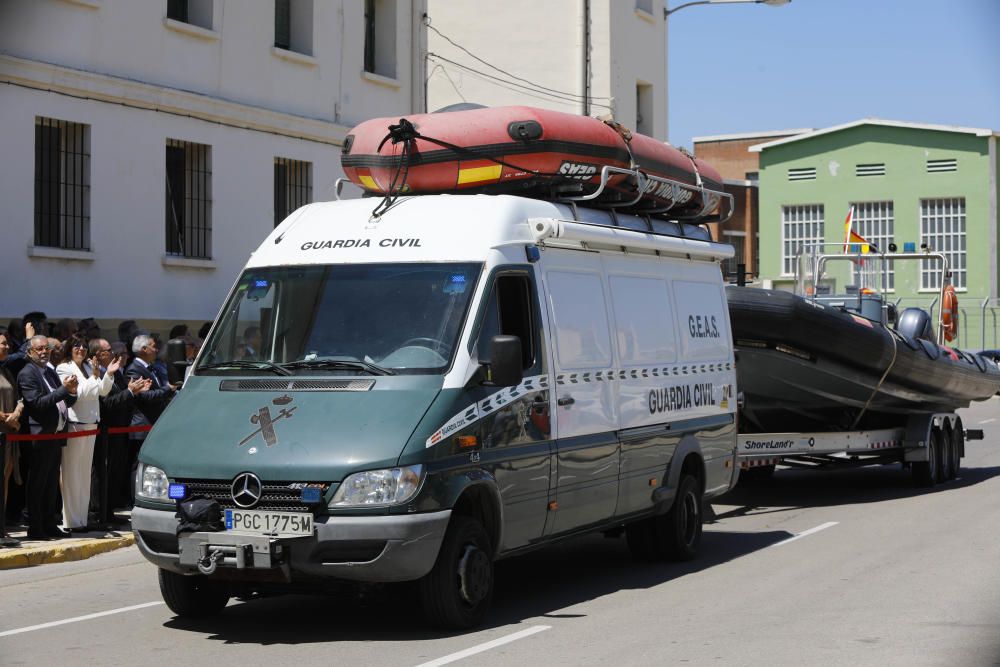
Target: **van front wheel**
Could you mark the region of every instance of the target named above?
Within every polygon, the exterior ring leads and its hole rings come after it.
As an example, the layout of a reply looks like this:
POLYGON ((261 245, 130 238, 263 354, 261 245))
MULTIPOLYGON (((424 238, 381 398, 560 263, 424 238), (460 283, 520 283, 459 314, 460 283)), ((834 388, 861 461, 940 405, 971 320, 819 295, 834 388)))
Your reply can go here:
POLYGON ((443 629, 458 630, 474 627, 482 622, 492 601, 494 586, 492 550, 489 537, 481 524, 477 520, 459 515, 452 518, 433 569, 419 583, 419 595, 426 617, 431 624, 443 629))
POLYGON ((159 586, 164 602, 178 616, 184 618, 205 617, 219 613, 228 603, 230 595, 227 585, 209 579, 201 575, 185 576, 159 568, 159 586))

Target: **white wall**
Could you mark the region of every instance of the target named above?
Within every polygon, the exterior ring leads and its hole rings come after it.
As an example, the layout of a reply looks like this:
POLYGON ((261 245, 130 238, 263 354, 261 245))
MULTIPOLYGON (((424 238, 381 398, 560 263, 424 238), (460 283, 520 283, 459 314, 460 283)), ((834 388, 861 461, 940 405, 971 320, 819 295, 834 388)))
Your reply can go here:
MULTIPOLYGON (((501 3, 485 3, 474 0, 427 0, 431 26, 487 62, 540 86, 569 94, 564 96, 528 91, 491 80, 485 74, 510 79, 451 45, 433 30, 428 30, 428 108, 432 110, 463 101, 494 106, 524 104, 572 113, 582 113, 583 25, 583 0, 511 0, 501 3), (433 53, 481 72, 475 73, 434 57, 433 53)), ((667 135, 666 82, 666 26, 662 14, 662 3, 654 3, 654 14, 636 11, 634 0, 590 0, 591 116, 612 113, 618 121, 629 127, 635 127, 635 89, 637 80, 654 85, 654 136, 664 141, 667 135)))
POLYGON ((409 47, 418 33, 422 2, 398 3, 396 79, 363 74, 363 2, 315 2, 313 58, 273 54, 273 4, 214 0, 215 37, 193 36, 164 27, 165 2, 29 0, 7 0, 0 5, 0 190, 0 320, 40 308, 53 317, 97 317, 106 327, 122 319, 201 320, 213 318, 247 257, 273 226, 273 161, 276 156, 312 162, 313 200, 333 199, 333 182, 342 175, 339 146, 351 126, 369 117, 402 114, 422 107, 421 57, 413 58, 409 47), (34 124, 38 116, 90 125, 90 252, 68 252, 34 248, 34 124), (165 146, 167 137, 211 145, 213 238, 210 261, 185 261, 165 256, 165 146))

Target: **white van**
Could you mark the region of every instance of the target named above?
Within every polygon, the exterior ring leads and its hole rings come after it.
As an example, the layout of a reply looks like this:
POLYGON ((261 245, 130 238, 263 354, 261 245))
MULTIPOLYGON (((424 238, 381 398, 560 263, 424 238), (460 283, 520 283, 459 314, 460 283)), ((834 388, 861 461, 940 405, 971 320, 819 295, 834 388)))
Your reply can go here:
POLYGON ((623 534, 638 557, 691 559, 700 545, 702 501, 730 490, 736 479, 735 373, 733 349, 719 261, 734 250, 711 241, 705 228, 507 195, 428 195, 401 199, 379 218, 372 217, 375 199, 310 204, 294 213, 260 245, 241 274, 179 396, 161 418, 141 450, 133 524, 141 552, 160 569, 161 591, 173 611, 184 616, 220 611, 231 596, 265 588, 313 588, 317 579, 387 582, 417 580, 426 614, 439 625, 460 629, 481 622, 493 594, 493 561, 589 531, 623 534), (177 501, 198 496, 215 499, 224 511, 225 529, 178 533, 177 501))

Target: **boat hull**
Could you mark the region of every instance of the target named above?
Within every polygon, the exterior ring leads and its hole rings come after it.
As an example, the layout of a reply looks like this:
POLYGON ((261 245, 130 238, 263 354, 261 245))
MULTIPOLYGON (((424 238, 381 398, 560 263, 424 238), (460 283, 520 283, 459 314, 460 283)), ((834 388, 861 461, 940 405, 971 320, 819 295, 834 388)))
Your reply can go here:
POLYGON ((900 416, 916 412, 951 412, 975 401, 988 399, 1000 390, 1000 368, 981 357, 924 340, 910 338, 884 326, 835 307, 822 305, 781 291, 731 287, 726 289, 735 342, 738 352, 737 381, 745 400, 741 430, 767 432, 891 427, 900 425, 900 416))

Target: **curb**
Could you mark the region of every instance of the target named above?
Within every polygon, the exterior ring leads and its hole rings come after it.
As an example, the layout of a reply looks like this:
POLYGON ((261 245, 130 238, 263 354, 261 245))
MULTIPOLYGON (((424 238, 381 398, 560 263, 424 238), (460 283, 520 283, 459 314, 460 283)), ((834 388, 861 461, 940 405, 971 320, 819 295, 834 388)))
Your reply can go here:
POLYGON ((135 539, 134 534, 128 533, 118 537, 89 539, 69 544, 49 543, 43 546, 37 546, 5 550, 0 550, 0 570, 22 568, 54 563, 83 560, 99 554, 104 553, 134 545, 135 539))

